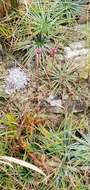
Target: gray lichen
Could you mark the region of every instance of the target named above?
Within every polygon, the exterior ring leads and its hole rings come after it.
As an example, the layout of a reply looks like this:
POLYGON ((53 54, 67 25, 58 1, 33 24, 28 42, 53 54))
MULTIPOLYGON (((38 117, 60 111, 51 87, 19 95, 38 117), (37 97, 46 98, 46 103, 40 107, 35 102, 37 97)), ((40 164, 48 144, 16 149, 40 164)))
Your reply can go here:
POLYGON ((26 84, 27 86, 28 78, 24 71, 23 71, 18 67, 14 67, 16 68, 13 68, 9 70, 9 73, 5 80, 5 92, 10 95, 16 91, 20 91, 18 90, 25 88, 26 84))

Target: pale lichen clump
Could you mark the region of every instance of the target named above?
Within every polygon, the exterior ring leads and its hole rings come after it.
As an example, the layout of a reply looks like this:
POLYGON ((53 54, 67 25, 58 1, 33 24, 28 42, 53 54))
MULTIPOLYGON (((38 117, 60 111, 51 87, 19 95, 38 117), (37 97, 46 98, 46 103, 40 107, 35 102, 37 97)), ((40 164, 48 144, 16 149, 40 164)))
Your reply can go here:
POLYGON ((25 88, 26 84, 27 86, 28 78, 24 71, 22 71, 19 67, 15 67, 15 68, 10 69, 8 76, 6 77, 5 84, 5 92, 10 95, 12 94, 16 91, 18 91, 24 88, 25 88))

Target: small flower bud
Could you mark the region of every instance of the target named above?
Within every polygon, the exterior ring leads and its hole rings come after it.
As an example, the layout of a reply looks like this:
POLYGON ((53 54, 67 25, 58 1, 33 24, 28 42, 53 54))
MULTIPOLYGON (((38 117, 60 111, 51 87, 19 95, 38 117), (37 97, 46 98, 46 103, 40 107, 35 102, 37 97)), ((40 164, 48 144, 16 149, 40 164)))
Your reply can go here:
POLYGON ((51 48, 50 51, 50 56, 53 57, 57 54, 57 48, 51 48))
POLYGON ((42 49, 41 48, 37 48, 36 50, 36 54, 40 55, 42 53, 42 49))

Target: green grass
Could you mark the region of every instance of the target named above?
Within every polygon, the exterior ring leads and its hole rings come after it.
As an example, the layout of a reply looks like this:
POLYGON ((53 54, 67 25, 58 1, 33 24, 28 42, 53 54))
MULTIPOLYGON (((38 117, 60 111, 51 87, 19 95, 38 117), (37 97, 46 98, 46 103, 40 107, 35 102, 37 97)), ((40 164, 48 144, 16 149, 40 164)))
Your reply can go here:
MULTIPOLYGON (((87 176, 83 176, 87 167, 89 166, 89 148, 90 150, 89 143, 89 134, 85 135, 81 133, 83 139, 81 139, 75 135, 75 130, 82 130, 85 125, 83 120, 79 123, 75 121, 74 117, 70 115, 69 117, 65 118, 63 122, 55 129, 54 126, 52 128, 52 122, 47 125, 42 126, 41 124, 37 126, 35 123, 34 126, 35 131, 30 138, 29 131, 23 129, 24 135, 22 139, 22 143, 19 139, 22 138, 17 136, 12 132, 13 125, 10 122, 6 124, 7 128, 6 132, 4 128, 1 134, 0 151, 0 155, 13 155, 17 157, 26 159, 28 162, 33 161, 36 163, 40 161, 42 168, 47 174, 47 180, 43 178, 38 174, 38 175, 34 172, 32 172, 27 169, 23 168, 20 166, 15 167, 14 171, 12 173, 9 166, 3 166, 2 164, 0 177, 3 178, 1 185, 2 188, 4 182, 4 187, 8 189, 21 189, 21 185, 24 190, 28 185, 28 181, 33 189, 37 190, 35 179, 37 178, 38 186, 39 189, 43 188, 54 189, 67 189, 70 185, 74 190, 73 184, 78 190, 80 186, 84 186, 85 177, 87 181, 87 176), (80 183, 80 178, 82 179, 82 183, 80 183), (28 155, 35 155, 33 157, 28 155), (19 140, 21 142, 18 144, 19 140), (33 182, 35 184, 32 184, 32 180, 33 182), (45 160, 41 160, 45 158, 45 160)), ((18 132, 18 127, 17 130, 18 132)))

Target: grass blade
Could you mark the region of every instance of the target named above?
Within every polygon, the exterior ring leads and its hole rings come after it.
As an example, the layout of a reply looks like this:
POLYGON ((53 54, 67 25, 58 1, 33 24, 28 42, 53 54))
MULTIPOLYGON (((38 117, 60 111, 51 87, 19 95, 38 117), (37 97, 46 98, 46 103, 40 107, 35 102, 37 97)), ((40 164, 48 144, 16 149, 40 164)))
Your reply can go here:
POLYGON ((13 157, 5 156, 0 156, 0 160, 2 160, 15 163, 16 164, 18 164, 24 167, 28 168, 37 172, 45 176, 46 176, 44 172, 36 166, 27 162, 13 157))

